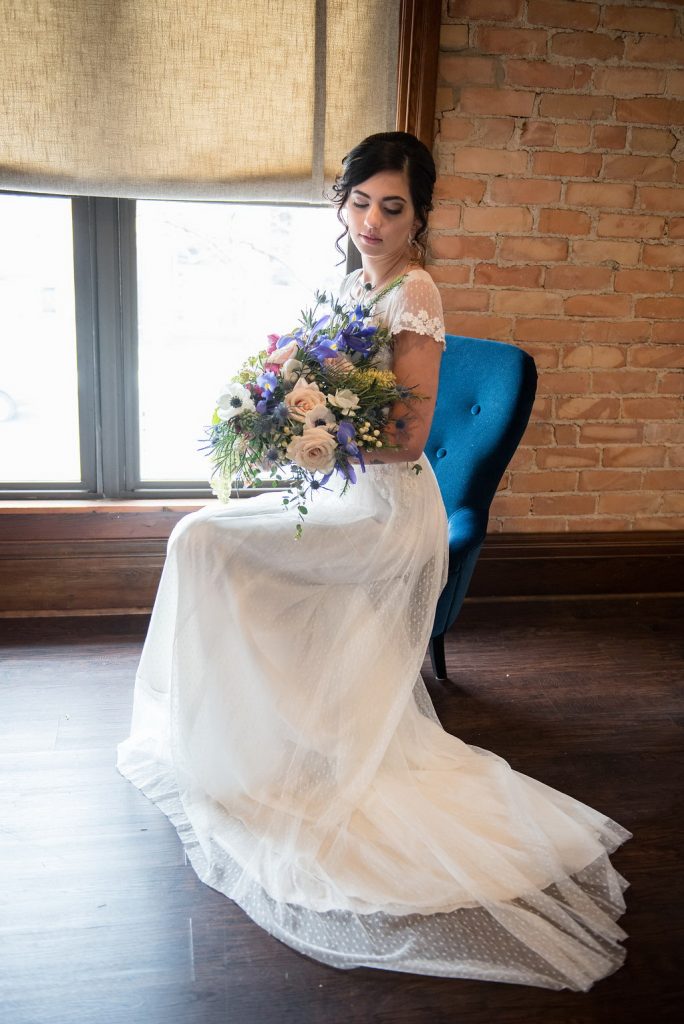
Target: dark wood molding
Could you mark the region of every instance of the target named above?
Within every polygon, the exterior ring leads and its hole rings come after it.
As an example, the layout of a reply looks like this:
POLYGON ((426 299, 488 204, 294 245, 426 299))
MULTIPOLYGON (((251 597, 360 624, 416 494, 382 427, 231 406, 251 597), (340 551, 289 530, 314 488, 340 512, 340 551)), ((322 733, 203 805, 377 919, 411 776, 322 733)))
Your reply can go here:
POLYGON ((434 121, 441 14, 441 0, 401 0, 400 25, 396 130, 412 132, 432 150, 434 139, 434 121))
MULTIPOLYGON (((158 507, 126 505, 108 507, 16 510, 4 509, 0 515, 0 617, 15 616, 147 612, 151 608, 165 556, 168 536, 178 520, 199 506, 190 502, 158 507)), ((684 532, 641 531, 616 533, 490 534, 486 539, 469 590, 467 601, 505 601, 678 594, 684 592, 684 532)))

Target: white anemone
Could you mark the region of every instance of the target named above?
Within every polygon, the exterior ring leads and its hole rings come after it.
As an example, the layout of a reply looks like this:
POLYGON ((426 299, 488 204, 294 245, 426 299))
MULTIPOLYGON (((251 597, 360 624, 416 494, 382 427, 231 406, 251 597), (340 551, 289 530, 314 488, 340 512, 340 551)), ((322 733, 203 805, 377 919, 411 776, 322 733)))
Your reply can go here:
POLYGON ((244 386, 238 383, 231 383, 224 386, 217 400, 217 415, 222 421, 227 421, 245 411, 253 411, 255 407, 251 394, 244 386))

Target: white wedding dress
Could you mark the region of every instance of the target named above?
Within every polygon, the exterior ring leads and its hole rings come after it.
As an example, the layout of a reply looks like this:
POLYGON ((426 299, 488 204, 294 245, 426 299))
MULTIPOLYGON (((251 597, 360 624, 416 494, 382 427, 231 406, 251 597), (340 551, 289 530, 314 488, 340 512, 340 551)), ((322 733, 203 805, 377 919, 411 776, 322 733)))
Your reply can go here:
MULTIPOLYGON (((296 512, 286 511, 277 492, 212 504, 182 519, 173 532, 136 680, 131 734, 118 748, 118 769, 172 820, 198 877, 236 902, 260 927, 307 956, 342 969, 363 966, 424 974, 584 990, 623 964, 625 933, 615 922, 623 912, 626 881, 610 864, 609 855, 632 834, 601 812, 512 769, 504 759, 444 732, 420 674, 448 559, 446 516, 434 474, 424 455, 419 475, 406 464, 370 465, 343 497, 336 481, 315 496, 300 540, 295 539, 296 512)), ((408 327, 444 340, 440 295, 426 271, 414 269, 400 288, 381 299, 376 311, 394 332, 408 327)), ((343 292, 359 294, 359 271, 344 279, 343 292)))

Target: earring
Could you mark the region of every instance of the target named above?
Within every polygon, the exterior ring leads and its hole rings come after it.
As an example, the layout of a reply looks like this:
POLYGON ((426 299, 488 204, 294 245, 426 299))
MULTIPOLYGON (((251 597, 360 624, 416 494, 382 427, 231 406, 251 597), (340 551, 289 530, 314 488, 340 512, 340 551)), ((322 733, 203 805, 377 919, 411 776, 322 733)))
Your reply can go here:
POLYGON ((415 258, 422 259, 423 252, 422 247, 415 237, 409 237, 409 246, 415 251, 415 258))

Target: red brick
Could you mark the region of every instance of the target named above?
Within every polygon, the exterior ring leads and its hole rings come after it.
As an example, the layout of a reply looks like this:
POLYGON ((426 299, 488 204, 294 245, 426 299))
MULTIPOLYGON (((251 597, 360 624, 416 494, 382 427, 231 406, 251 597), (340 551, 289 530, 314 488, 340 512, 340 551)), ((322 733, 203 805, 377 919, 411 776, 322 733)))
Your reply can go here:
POLYGON ((541 284, 542 274, 542 268, 535 266, 523 266, 519 267, 513 266, 501 267, 495 264, 480 264, 476 266, 474 274, 474 283, 504 287, 538 288, 541 284))
POLYGON ((580 427, 580 443, 595 442, 602 443, 609 442, 641 442, 643 434, 643 424, 586 423, 580 427))
POLYGON ((643 482, 642 486, 644 490, 652 489, 657 491, 662 490, 670 490, 679 491, 684 489, 684 470, 674 469, 656 469, 652 470, 646 470, 643 475, 643 482))
POLYGON ((658 154, 671 152, 676 144, 676 139, 672 132, 660 129, 633 127, 631 131, 631 149, 633 153, 644 152, 658 154))
POLYGON ((602 159, 601 154, 594 154, 563 152, 537 152, 532 155, 532 169, 535 174, 563 177, 586 177, 593 178, 597 176, 601 167, 602 159))
POLYGON ((576 491, 577 473, 572 471, 556 471, 550 472, 539 471, 535 472, 518 472, 511 477, 511 490, 515 492, 536 493, 548 491, 576 491))
POLYGON ((499 115, 504 114, 515 116, 527 116, 531 114, 534 106, 535 94, 531 92, 473 86, 464 86, 460 91, 460 109, 467 113, 499 115))
POLYGON ((652 398, 623 398, 623 415, 628 418, 660 420, 677 419, 682 416, 682 402, 676 398, 654 397, 652 398))
POLYGON ((500 53, 509 56, 519 55, 530 56, 545 55, 547 43, 547 32, 543 30, 516 28, 478 27, 476 47, 483 53, 500 53))
POLYGON ((465 208, 463 212, 463 230, 474 232, 488 232, 493 234, 530 231, 532 224, 532 215, 526 207, 510 207, 498 206, 496 207, 473 207, 465 208))
POLYGON ((550 45, 551 52, 560 56, 588 59, 607 60, 614 58, 621 58, 624 50, 624 41, 619 38, 612 38, 603 34, 587 32, 566 32, 556 34, 551 38, 550 45))
POLYGON ((578 290, 585 291, 590 288, 596 291, 607 290, 611 286, 612 271, 608 268, 599 268, 595 267, 589 268, 570 265, 548 268, 545 279, 545 287, 562 290, 578 290))
POLYGON ((430 243, 431 255, 437 259, 492 259, 495 249, 495 243, 493 239, 484 237, 435 235, 431 238, 430 243))
POLYGON ((591 126, 582 124, 558 123, 556 131, 556 138, 557 146, 561 149, 586 149, 590 146, 591 132, 591 126))
POLYGON ((657 516, 644 516, 639 519, 638 525, 640 529, 659 531, 666 529, 677 531, 684 529, 684 516, 667 516, 659 515, 657 516))
POLYGON ((596 206, 604 208, 631 208, 634 202, 635 190, 634 185, 603 183, 569 182, 566 189, 566 201, 568 205, 587 206, 596 206))
POLYGON ((625 531, 629 531, 633 521, 627 517, 622 518, 606 516, 601 516, 596 518, 584 517, 567 520, 569 533, 575 531, 584 533, 593 531, 599 533, 625 531))
POLYGON ((684 189, 679 188, 655 187, 644 187, 640 188, 639 196, 642 209, 672 212, 679 212, 684 211, 684 189))
POLYGON ((591 384, 589 372, 580 370, 564 370, 555 372, 545 372, 541 374, 538 383, 538 392, 542 394, 565 395, 585 395, 590 389, 591 384))
POLYGON ((672 372, 660 375, 657 388, 659 394, 680 395, 684 395, 684 374, 677 372, 672 372))
POLYGON ((451 284, 458 285, 470 283, 471 269, 469 265, 452 265, 429 265, 425 268, 438 286, 442 284, 451 284))
POLYGON ((514 339, 524 345, 529 342, 564 342, 569 343, 579 340, 581 335, 581 325, 560 319, 555 320, 535 318, 525 319, 516 320, 514 331, 514 339))
POLYGON ((436 116, 441 116, 444 112, 453 110, 454 106, 454 92, 452 88, 442 86, 438 86, 436 90, 435 109, 436 116))
POLYGON ((489 21, 494 20, 510 21, 518 18, 521 10, 521 0, 458 0, 450 6, 450 17, 466 18, 470 21, 483 20, 489 21))
POLYGON ((653 494, 612 492, 612 493, 599 495, 598 508, 599 513, 622 513, 632 515, 642 513, 651 513, 657 511, 660 501, 660 494, 653 494))
POLYGON ((684 246, 678 245, 667 245, 645 244, 643 250, 643 263, 648 266, 669 267, 684 267, 684 246))
POLYGON ((684 42, 677 38, 655 38, 647 36, 637 39, 627 39, 625 47, 625 58, 627 62, 646 63, 650 62, 657 63, 681 65, 684 61, 684 42))
POLYGON ((612 346, 601 346, 582 345, 568 348, 564 351, 563 366, 587 368, 591 367, 614 368, 624 366, 626 359, 625 353, 622 349, 612 346))
POLYGON ((514 87, 519 86, 538 89, 573 89, 575 75, 573 66, 554 64, 545 61, 511 60, 506 63, 505 71, 507 82, 514 87))
POLYGON ((533 404, 531 415, 532 419, 540 419, 544 421, 547 421, 551 419, 553 410, 553 399, 549 397, 545 397, 537 396, 533 404))
POLYGON ((444 175, 437 177, 434 194, 435 200, 446 200, 469 201, 476 203, 481 200, 485 190, 485 183, 478 180, 444 175))
POLYGON ((684 217, 676 217, 669 220, 668 234, 670 239, 675 239, 684 238, 684 217))
POLYGON ((527 20, 529 24, 540 24, 546 26, 577 29, 593 29, 598 25, 600 10, 599 4, 594 3, 585 3, 579 4, 570 0, 529 0, 528 5, 527 20))
POLYGON ((514 534, 521 533, 535 533, 547 532, 553 534, 564 530, 568 522, 567 518, 555 517, 530 516, 523 518, 517 518, 511 517, 507 518, 502 521, 502 527, 508 533, 514 534))
POLYGON ((639 261, 640 244, 636 242, 616 242, 592 240, 578 240, 572 242, 572 254, 574 259, 580 263, 599 264, 607 261, 618 266, 635 266, 639 261))
POLYGON ((539 232, 547 234, 561 234, 566 237, 572 235, 587 235, 591 229, 591 219, 587 214, 572 210, 541 209, 539 219, 539 232))
POLYGON ((670 125, 675 124, 681 124, 684 120, 684 101, 665 98, 637 98, 633 99, 616 99, 616 110, 615 115, 618 120, 633 124, 638 123, 670 125))
POLYGON ((674 32, 676 25, 676 16, 674 11, 652 7, 640 6, 603 6, 602 27, 611 30, 617 30, 635 33, 651 33, 663 35, 669 35, 674 32))
POLYGON ((444 311, 487 311, 489 307, 489 291, 479 290, 468 287, 466 288, 442 288, 441 293, 444 311))
POLYGON ((546 121, 532 121, 528 120, 524 122, 520 137, 522 145, 531 146, 553 146, 555 141, 556 127, 553 123, 546 121))
POLYGON ((597 344, 626 344, 649 341, 652 327, 651 321, 634 320, 617 322, 597 320, 593 321, 586 321, 582 326, 582 341, 597 344))
POLYGON ((496 61, 492 58, 473 56, 463 56, 441 55, 438 64, 438 73, 448 84, 459 85, 464 83, 483 84, 493 84, 495 81, 496 61))
POLYGON ((599 394, 617 393, 624 394, 649 394, 655 389, 656 376, 654 371, 635 369, 631 370, 622 368, 610 371, 593 371, 592 376, 592 393, 599 394))
POLYGON ((666 322, 655 322, 652 326, 652 336, 650 340, 656 343, 674 343, 681 346, 684 341, 684 324, 666 322))
POLYGON ((562 314, 562 299, 557 295, 541 290, 526 290, 510 291, 496 290, 493 294, 493 310, 498 313, 543 314, 562 314))
MULTIPOLYGON (((525 151, 514 151, 487 149, 476 147, 463 147, 454 154, 454 168, 457 172, 462 171, 483 174, 522 174, 526 171, 528 155, 525 151)), ((615 187, 627 187, 625 186, 611 186, 615 187)))
POLYGON ((684 297, 664 296, 662 297, 646 297, 637 299, 635 303, 635 315, 657 319, 676 319, 681 320, 684 316, 684 297))
POLYGON ((663 466, 666 449, 662 446, 615 445, 603 447, 603 466, 608 468, 639 467, 663 466))
POLYGON ((634 270, 616 271, 614 283, 615 292, 648 293, 665 292, 669 290, 669 274, 664 271, 634 270))
POLYGON ((456 115, 455 116, 443 117, 440 122, 440 137, 443 142, 463 141, 471 139, 476 130, 474 122, 471 119, 456 115))
POLYGON ((557 401, 556 414, 559 419, 579 420, 583 419, 594 420, 614 420, 619 418, 620 399, 612 397, 574 397, 557 401))
POLYGON ((622 97, 642 97, 649 94, 659 94, 664 92, 666 80, 666 71, 657 69, 621 67, 617 68, 609 67, 607 68, 597 68, 594 75, 593 86, 596 91, 622 97))
POLYGON ((496 494, 491 505, 490 516, 524 516, 530 513, 530 497, 523 495, 496 494))
POLYGON ((438 205, 430 214, 429 224, 432 231, 450 230, 454 230, 458 228, 460 224, 462 207, 458 205, 438 205))
POLYGON ((593 136, 594 146, 599 149, 611 149, 616 150, 626 148, 626 143, 627 129, 624 127, 619 127, 607 125, 595 125, 593 128, 593 136))
POLYGON ((485 147, 504 147, 511 139, 516 127, 516 119, 512 117, 488 117, 476 119, 476 130, 474 134, 473 141, 485 147))
POLYGON ((597 226, 597 236, 602 237, 643 238, 660 238, 664 234, 665 224, 665 219, 660 217, 632 216, 621 214, 599 214, 597 226))
POLYGON ((553 444, 554 439, 553 428, 551 424, 535 423, 529 423, 524 433, 521 443, 536 446, 553 444))
POLYGON ((528 447, 523 447, 518 447, 509 464, 509 468, 513 471, 524 470, 530 470, 534 468, 535 455, 534 450, 528 447))
POLYGON ((532 261, 539 260, 543 262, 562 260, 567 258, 568 244, 566 240, 558 238, 507 237, 501 241, 501 259, 511 261, 528 260, 532 261))
POLYGON ((527 203, 534 204, 559 202, 561 192, 561 186, 559 182, 542 179, 519 179, 497 178, 491 182, 490 189, 491 200, 496 203, 527 203))
POLYGON ((587 469, 579 472, 578 491, 592 491, 601 492, 606 490, 623 491, 639 491, 641 471, 636 469, 599 469, 595 470, 587 469))
POLYGON ((674 492, 662 495, 661 513, 680 513, 684 512, 684 493, 680 494, 676 492, 674 492))
POLYGON ((628 317, 630 313, 630 299, 628 295, 605 294, 579 294, 567 297, 564 301, 564 310, 567 315, 572 316, 599 317, 628 317))
POLYGON ((647 423, 644 428, 645 440, 652 443, 660 443, 684 445, 684 423, 647 423))
POLYGON ((468 337, 507 341, 511 338, 513 319, 484 315, 467 313, 463 314, 445 314, 445 324, 448 332, 468 337))
POLYGON ((525 349, 534 359, 538 370, 554 369, 558 366, 559 354, 559 350, 557 345, 538 343, 529 341, 525 343, 525 349))
POLYGON ((614 101, 612 96, 595 94, 587 95, 552 93, 546 93, 542 95, 539 107, 540 116, 554 118, 561 118, 569 120, 588 120, 595 119, 600 120, 610 117, 613 112, 614 101))
POLYGON ((594 513, 596 502, 596 497, 588 494, 565 494, 563 495, 535 495, 532 499, 532 511, 534 515, 544 515, 548 516, 561 515, 586 515, 594 513))
POLYGON ((678 70, 670 69, 667 74, 667 83, 666 92, 678 96, 684 96, 684 70, 678 70))
POLYGON ((578 425, 571 423, 557 424, 553 424, 553 428, 555 443, 559 446, 564 446, 577 445, 579 442, 579 429, 578 425))
POLYGON ((563 447, 542 449, 537 452, 537 467, 541 469, 579 469, 598 466, 600 459, 599 448, 586 446, 563 447))
POLYGON ((603 157, 602 177, 608 179, 626 179, 631 180, 672 182, 674 178, 675 165, 671 159, 665 157, 653 158, 655 157, 613 155, 603 157))
POLYGON ((468 25, 445 25, 441 25, 439 45, 441 50, 459 50, 468 48, 468 25))

